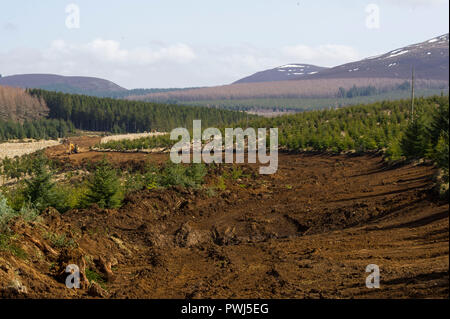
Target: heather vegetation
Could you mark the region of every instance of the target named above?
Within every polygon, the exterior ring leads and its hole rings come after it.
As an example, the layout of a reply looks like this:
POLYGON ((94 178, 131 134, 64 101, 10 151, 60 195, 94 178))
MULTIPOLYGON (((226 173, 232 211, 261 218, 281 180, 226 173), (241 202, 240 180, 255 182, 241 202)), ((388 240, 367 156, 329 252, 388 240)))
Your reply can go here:
MULTIPOLYGON (((332 79, 308 79, 292 81, 263 82, 255 83, 243 83, 203 88, 189 90, 154 93, 135 97, 136 100, 167 102, 165 101, 177 101, 181 104, 190 102, 209 101, 228 101, 250 99, 293 99, 316 98, 334 98, 338 95, 340 87, 351 92, 356 82, 359 88, 375 87, 378 93, 384 92, 401 90, 405 80, 390 78, 336 78, 332 79)), ((417 89, 448 89, 448 82, 435 80, 416 80, 415 85, 417 89)))

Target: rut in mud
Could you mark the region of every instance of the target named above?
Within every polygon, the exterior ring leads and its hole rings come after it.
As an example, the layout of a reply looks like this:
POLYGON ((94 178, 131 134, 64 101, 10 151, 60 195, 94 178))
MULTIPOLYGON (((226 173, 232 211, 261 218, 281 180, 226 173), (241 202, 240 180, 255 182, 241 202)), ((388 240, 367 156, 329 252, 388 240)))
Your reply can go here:
MULTIPOLYGON (((16 278, 28 289, 18 296, 33 297, 82 298, 93 297, 128 298, 384 298, 430 297, 449 298, 448 203, 440 202, 431 194, 433 167, 409 165, 388 169, 380 156, 344 156, 280 154, 278 173, 266 176, 257 175, 257 166, 242 165, 243 177, 227 183, 226 188, 212 196, 203 190, 168 189, 137 192, 129 196, 121 210, 92 209, 71 211, 63 215, 51 210, 45 213, 43 225, 14 225, 30 258, 25 260, 0 251, 0 282, 2 287, 16 278), (89 279, 96 273, 102 286, 91 289, 68 290, 64 284, 64 267, 69 262, 80 264, 89 279), (365 285, 367 264, 378 264, 381 274, 381 288, 368 290, 365 285), (49 232, 63 234, 74 243, 73 247, 56 247, 42 235, 49 232)), ((145 160, 163 162, 168 155, 120 154, 107 154, 117 166, 133 165, 145 160)), ((50 155, 74 165, 101 158, 103 154, 89 152, 67 156, 53 148, 48 151, 50 155)), ((218 177, 228 168, 220 165, 213 174, 218 177)), ((10 290, 2 289, 4 296, 15 296, 10 290)))

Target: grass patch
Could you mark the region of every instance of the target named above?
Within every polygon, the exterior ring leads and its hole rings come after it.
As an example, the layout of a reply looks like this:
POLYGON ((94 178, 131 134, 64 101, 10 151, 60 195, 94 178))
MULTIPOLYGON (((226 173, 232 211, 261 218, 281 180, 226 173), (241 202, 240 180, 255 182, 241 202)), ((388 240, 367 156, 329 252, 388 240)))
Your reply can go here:
POLYGON ((72 239, 71 238, 67 238, 65 234, 64 234, 47 233, 44 237, 46 239, 50 241, 53 247, 58 248, 73 248, 77 247, 77 246, 76 242, 72 239))
POLYGON ((206 190, 206 195, 209 197, 215 197, 217 194, 214 188, 210 187, 209 186, 206 190))
POLYGON ((221 176, 219 176, 217 180, 216 189, 221 190, 219 191, 223 191, 227 189, 224 178, 221 176))
POLYGON ((106 281, 102 274, 101 274, 90 268, 86 268, 85 273, 86 271, 86 276, 90 283, 91 282, 95 282, 100 285, 103 289, 107 290, 106 283, 106 281))
POLYGON ((5 234, 0 234, 0 251, 6 251, 11 253, 17 257, 21 258, 22 259, 26 259, 28 258, 28 254, 20 247, 13 243, 13 236, 5 234))

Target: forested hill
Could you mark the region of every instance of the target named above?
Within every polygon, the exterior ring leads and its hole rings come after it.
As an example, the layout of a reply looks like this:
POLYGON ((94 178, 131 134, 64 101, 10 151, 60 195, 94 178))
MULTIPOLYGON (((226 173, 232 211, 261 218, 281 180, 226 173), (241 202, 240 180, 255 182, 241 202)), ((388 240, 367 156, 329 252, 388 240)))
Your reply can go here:
POLYGON ((49 109, 49 118, 65 120, 72 123, 77 129, 97 131, 106 131, 116 133, 130 132, 130 133, 154 130, 163 131, 169 131, 174 128, 179 127, 191 128, 193 119, 202 119, 202 127, 219 126, 234 123, 247 117, 246 113, 211 108, 154 103, 120 100, 109 98, 100 98, 83 95, 76 95, 46 91, 39 89, 32 89, 27 91, 33 96, 43 99, 49 109))

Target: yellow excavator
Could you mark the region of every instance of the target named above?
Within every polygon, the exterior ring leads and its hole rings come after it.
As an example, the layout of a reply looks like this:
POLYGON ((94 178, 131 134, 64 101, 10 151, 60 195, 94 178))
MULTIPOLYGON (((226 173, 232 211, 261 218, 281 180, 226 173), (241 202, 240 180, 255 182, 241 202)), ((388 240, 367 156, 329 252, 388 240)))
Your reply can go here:
POLYGON ((69 148, 68 153, 71 154, 75 154, 79 153, 79 148, 77 144, 69 143, 69 148))

